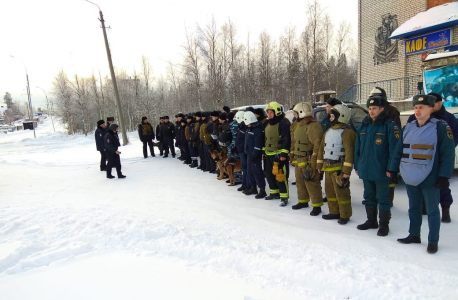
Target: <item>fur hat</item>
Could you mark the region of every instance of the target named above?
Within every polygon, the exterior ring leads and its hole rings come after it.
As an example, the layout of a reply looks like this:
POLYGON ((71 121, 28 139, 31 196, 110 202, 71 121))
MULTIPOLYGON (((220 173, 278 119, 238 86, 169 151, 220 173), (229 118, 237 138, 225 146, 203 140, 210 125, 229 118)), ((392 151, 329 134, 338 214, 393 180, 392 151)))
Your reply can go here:
POLYGON ((228 106, 223 106, 223 111, 227 113, 231 112, 230 111, 230 107, 228 106))
POLYGON ((366 105, 367 107, 374 106, 386 107, 387 102, 386 98, 379 96, 371 96, 367 101, 366 105))
POLYGON ((234 120, 235 114, 233 112, 229 112, 226 116, 227 120, 231 122, 234 120))
POLYGON ((114 117, 107 117, 107 122, 114 121, 114 117))
POLYGON ((256 108, 258 109, 254 109, 254 114, 257 115, 261 116, 265 116, 264 111, 262 108, 256 108))
POLYGON ((164 116, 163 118, 164 120, 169 119, 169 116, 164 116))
POLYGON ((183 113, 179 113, 178 115, 177 113, 177 117, 180 117, 185 118, 185 115, 183 113))
POLYGON ((200 112, 196 112, 195 115, 195 117, 202 117, 202 113, 200 112))
POLYGON ((226 113, 220 113, 218 117, 218 118, 222 120, 226 120, 227 118, 227 117, 226 113))
POLYGON ((114 131, 112 132, 116 131, 116 130, 119 126, 116 124, 111 124, 109 128, 109 130, 114 131))
POLYGON ((338 104, 342 104, 342 103, 339 99, 335 98, 331 98, 327 100, 326 103, 332 106, 334 106, 338 104))
POLYGON ((212 114, 209 116, 214 117, 219 117, 219 113, 220 114, 218 111, 214 111, 210 113, 212 114))
POLYGON ((187 115, 186 119, 191 119, 192 121, 193 117, 192 115, 191 115, 187 115))
POLYGON ((100 120, 98 121, 97 122, 97 126, 99 126, 106 123, 105 122, 104 120, 100 120))
POLYGON ((420 95, 422 94, 413 96, 413 98, 412 102, 413 106, 421 104, 431 106, 429 107, 434 107, 436 102, 436 97, 432 95, 420 95))
POLYGON ((145 120, 147 120, 147 117, 145 116, 143 117, 142 118, 142 122, 145 120))
POLYGON ((427 95, 430 95, 436 97, 436 100, 434 101, 438 102, 443 100, 441 95, 433 92, 432 92, 427 95))
POLYGON ((254 114, 255 111, 253 107, 251 106, 249 107, 247 107, 246 110, 247 111, 253 112, 254 114))

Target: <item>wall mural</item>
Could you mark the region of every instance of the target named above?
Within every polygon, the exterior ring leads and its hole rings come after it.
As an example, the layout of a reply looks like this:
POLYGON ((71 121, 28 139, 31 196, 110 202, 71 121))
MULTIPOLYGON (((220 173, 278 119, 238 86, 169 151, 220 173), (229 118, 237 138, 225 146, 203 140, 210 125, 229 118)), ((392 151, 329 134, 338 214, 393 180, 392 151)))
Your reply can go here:
POLYGON ((393 15, 388 13, 381 16, 382 18, 382 26, 378 27, 375 37, 374 56, 374 65, 384 64, 385 63, 394 62, 398 60, 398 46, 396 40, 390 40, 389 38, 394 30, 398 27, 397 15, 393 15))

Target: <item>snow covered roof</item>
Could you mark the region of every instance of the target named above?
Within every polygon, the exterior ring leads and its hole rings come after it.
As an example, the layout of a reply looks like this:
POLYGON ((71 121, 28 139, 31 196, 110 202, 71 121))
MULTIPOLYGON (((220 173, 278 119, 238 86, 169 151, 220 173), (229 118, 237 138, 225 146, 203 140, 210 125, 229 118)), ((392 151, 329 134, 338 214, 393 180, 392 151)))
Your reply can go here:
POLYGON ((395 39, 404 38, 438 30, 456 25, 458 25, 458 1, 456 2, 449 3, 434 7, 426 11, 419 13, 401 25, 391 34, 390 39, 395 39))
POLYGON ((315 96, 326 94, 336 94, 336 92, 332 90, 328 90, 324 91, 321 91, 314 93, 311 94, 315 96))
POLYGON ((447 52, 437 53, 429 54, 424 61, 428 61, 436 59, 445 58, 447 57, 458 56, 458 51, 450 51, 452 52, 447 52))

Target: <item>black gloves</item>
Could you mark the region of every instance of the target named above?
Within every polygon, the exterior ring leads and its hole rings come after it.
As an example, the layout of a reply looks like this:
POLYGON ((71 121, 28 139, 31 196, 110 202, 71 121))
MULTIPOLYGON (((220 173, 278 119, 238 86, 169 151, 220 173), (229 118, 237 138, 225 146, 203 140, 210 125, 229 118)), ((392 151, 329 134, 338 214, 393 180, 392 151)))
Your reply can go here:
POLYGON ((441 190, 449 188, 450 185, 449 180, 448 178, 443 177, 439 177, 437 182, 436 187, 440 189, 441 190))
POLYGON ((350 184, 349 178, 346 178, 342 177, 341 180, 341 187, 340 185, 339 189, 344 189, 349 188, 350 184))
POLYGON ((395 172, 389 171, 390 175, 390 179, 389 183, 392 184, 398 184, 398 179, 397 172, 395 172))

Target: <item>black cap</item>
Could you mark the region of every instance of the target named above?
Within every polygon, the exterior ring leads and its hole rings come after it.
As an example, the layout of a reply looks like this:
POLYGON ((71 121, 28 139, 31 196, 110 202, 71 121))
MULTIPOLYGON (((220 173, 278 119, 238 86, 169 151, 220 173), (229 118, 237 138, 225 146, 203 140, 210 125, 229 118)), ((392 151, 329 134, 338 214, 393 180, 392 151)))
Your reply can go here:
POLYGON ((192 121, 193 117, 192 115, 188 115, 187 114, 186 119, 191 119, 192 121))
POLYGON ((109 130, 113 131, 117 131, 116 130, 119 126, 116 124, 111 124, 109 128, 109 130))
POLYGON ((212 111, 214 112, 211 112, 211 117, 219 117, 220 112, 216 111, 212 111))
POLYGON ((264 116, 264 110, 262 108, 258 108, 254 110, 254 114, 256 114, 260 116, 264 116))
POLYGON ((195 115, 195 117, 202 117, 202 113, 200 112, 196 112, 195 115))
POLYGON ((145 120, 147 120, 147 117, 145 116, 143 117, 142 118, 142 122, 145 120))
POLYGON ((334 106, 338 104, 342 104, 342 103, 339 99, 335 98, 331 98, 327 100, 326 103, 332 106, 334 106))
POLYGON ((432 92, 427 95, 430 95, 436 97, 435 103, 436 102, 438 102, 443 100, 441 95, 437 93, 432 92))
POLYGON ((229 113, 230 111, 230 107, 228 106, 223 106, 223 111, 226 111, 224 112, 229 113))
POLYGON ((218 118, 222 120, 226 120, 227 118, 227 117, 226 113, 220 113, 218 117, 218 118))
POLYGON ((233 120, 235 116, 235 114, 233 112, 229 112, 226 116, 227 120, 229 121, 233 121, 233 120))
POLYGON ((97 126, 99 126, 105 123, 105 121, 104 120, 100 120, 98 121, 97 122, 97 126))
POLYGON ((246 108, 246 111, 250 111, 254 113, 255 110, 254 109, 252 106, 250 106, 246 108))
POLYGON ((107 122, 112 121, 114 121, 114 117, 107 117, 107 122))
POLYGON ((180 117, 185 118, 185 115, 182 113, 180 113, 176 116, 180 117))

